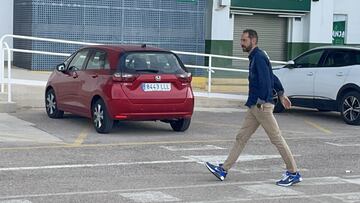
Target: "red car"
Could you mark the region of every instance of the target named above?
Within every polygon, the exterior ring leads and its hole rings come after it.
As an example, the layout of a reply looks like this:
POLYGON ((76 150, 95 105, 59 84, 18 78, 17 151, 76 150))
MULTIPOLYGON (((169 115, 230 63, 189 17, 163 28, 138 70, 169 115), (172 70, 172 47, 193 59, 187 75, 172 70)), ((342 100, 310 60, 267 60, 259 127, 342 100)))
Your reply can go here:
POLYGON ((91 118, 97 133, 108 133, 112 128, 114 121, 119 120, 159 120, 169 123, 174 131, 184 131, 189 128, 194 106, 194 98, 191 86, 192 77, 177 55, 169 51, 144 45, 139 46, 131 45, 102 45, 98 46, 90 46, 82 48, 73 54, 62 63, 57 66, 47 82, 45 95, 46 113, 51 118, 61 118, 65 112, 91 118))

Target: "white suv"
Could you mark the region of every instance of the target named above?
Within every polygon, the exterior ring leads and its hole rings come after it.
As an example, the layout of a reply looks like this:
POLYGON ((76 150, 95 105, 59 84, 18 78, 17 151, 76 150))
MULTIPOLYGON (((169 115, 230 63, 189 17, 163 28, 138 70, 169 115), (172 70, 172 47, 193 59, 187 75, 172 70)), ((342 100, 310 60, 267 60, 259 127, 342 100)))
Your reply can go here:
MULTIPOLYGON (((339 111, 344 121, 349 124, 356 125, 360 125, 360 48, 333 46, 319 47, 308 51, 300 55, 283 67, 278 68, 274 68, 274 74, 279 78, 283 85, 287 96, 289 97, 293 105, 302 107, 315 108, 321 111, 339 111)), ((275 112, 280 112, 284 110, 280 102, 276 102, 275 112)))

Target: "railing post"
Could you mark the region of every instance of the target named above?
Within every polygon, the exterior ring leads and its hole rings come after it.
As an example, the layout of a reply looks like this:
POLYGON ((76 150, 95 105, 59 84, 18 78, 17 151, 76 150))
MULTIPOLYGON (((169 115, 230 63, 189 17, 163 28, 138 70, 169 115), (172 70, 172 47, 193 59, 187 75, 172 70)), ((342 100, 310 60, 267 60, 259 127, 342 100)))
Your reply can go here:
POLYGON ((0 75, 1 89, 1 93, 4 93, 5 91, 5 83, 4 78, 5 80, 4 72, 5 74, 4 67, 4 52, 3 45, 1 42, 0 47, 0 75))
POLYGON ((11 51, 9 46, 5 41, 4 44, 6 46, 7 52, 8 61, 7 65, 8 73, 8 91, 7 89, 8 93, 8 102, 10 103, 12 99, 11 100, 12 95, 11 92, 12 94, 11 81, 11 51))
POLYGON ((211 87, 212 73, 212 57, 210 54, 209 59, 209 63, 208 78, 208 93, 211 93, 211 87))

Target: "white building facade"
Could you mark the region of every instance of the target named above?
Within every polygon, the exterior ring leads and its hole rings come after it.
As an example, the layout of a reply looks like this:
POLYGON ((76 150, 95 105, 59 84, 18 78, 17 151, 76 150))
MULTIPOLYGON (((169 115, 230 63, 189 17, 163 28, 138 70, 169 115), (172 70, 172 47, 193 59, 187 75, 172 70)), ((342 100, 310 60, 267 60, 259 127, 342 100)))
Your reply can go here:
POLYGON ((288 60, 311 48, 324 45, 341 45, 360 46, 360 1, 356 0, 284 0, 273 1, 251 0, 209 0, 209 7, 211 7, 211 22, 207 22, 206 50, 210 53, 239 56, 243 57, 246 56, 242 51, 240 45, 240 37, 243 30, 248 28, 257 30, 259 37, 259 47, 264 48, 273 60, 288 60))

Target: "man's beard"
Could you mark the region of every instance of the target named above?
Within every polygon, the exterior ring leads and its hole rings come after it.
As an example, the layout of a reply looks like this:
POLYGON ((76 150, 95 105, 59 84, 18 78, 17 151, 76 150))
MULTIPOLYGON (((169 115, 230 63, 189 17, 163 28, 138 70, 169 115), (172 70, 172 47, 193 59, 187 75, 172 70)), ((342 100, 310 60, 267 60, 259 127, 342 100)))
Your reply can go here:
POLYGON ((243 52, 250 52, 253 47, 251 43, 248 47, 242 46, 243 52))

